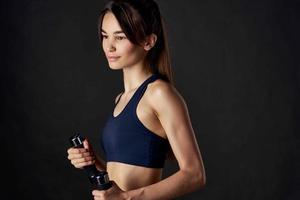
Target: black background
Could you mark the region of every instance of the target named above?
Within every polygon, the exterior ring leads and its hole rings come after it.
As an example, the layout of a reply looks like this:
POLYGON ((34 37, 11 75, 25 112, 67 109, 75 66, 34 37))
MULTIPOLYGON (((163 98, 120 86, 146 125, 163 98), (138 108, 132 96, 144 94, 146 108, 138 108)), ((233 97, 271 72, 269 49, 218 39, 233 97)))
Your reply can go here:
MULTIPOLYGON (((192 122, 204 161, 207 178, 207 187, 179 199, 236 200, 295 200, 300 198, 299 147, 299 62, 299 34, 299 0, 259 0, 229 1, 217 0, 191 1, 157 0, 166 22, 176 86, 188 105, 192 122)), ((104 6, 104 1, 44 0, 1 1, 1 141, 1 157, 2 175, 1 181, 5 186, 1 199, 92 199, 87 178, 83 172, 72 167, 67 159, 68 137, 76 131, 80 131, 89 138, 96 151, 101 154, 100 141, 101 130, 107 115, 112 111, 114 97, 123 89, 121 71, 113 71, 109 69, 97 37, 97 21, 100 9, 104 6)), ((171 175, 178 169, 176 163, 168 161, 164 173, 164 177, 171 175)))

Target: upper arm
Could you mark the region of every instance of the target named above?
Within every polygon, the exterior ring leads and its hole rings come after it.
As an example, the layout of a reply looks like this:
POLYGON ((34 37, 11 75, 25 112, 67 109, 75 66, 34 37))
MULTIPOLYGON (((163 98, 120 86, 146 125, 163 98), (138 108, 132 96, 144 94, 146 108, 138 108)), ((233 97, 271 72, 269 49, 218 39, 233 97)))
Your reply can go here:
POLYGON ((167 83, 161 83, 163 84, 158 84, 152 88, 153 99, 151 104, 160 122, 166 133, 169 142, 176 158, 181 169, 188 169, 192 166, 200 168, 204 174, 204 169, 200 152, 194 132, 190 119, 187 106, 183 98, 177 91, 173 86, 167 83))

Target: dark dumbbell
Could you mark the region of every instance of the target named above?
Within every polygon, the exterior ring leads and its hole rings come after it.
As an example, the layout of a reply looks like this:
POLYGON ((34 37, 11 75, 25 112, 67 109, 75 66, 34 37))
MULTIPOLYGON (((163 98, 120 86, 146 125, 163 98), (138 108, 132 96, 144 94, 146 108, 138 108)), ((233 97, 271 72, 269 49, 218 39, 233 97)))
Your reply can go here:
MULTIPOLYGON (((95 165, 93 164, 94 165, 85 166, 84 169, 86 172, 90 181, 95 189, 101 190, 105 190, 109 189, 112 185, 111 181, 109 180, 108 173, 105 171, 99 171, 97 170, 95 165)), ((83 142, 85 138, 83 137, 78 133, 77 133, 68 139, 72 147, 77 148, 84 148, 83 142)))

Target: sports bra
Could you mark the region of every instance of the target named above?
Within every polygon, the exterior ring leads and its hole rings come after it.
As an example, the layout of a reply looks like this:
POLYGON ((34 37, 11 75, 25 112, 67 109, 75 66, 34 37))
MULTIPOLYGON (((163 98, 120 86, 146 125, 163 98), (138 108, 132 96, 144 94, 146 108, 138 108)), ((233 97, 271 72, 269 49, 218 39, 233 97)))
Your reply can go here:
MULTIPOLYGON (((115 117, 111 111, 110 115, 103 128, 101 144, 103 148, 106 161, 114 161, 134 165, 152 168, 162 168, 165 162, 166 154, 169 148, 169 144, 168 140, 154 133, 143 125, 136 113, 137 106, 146 89, 148 84, 161 77, 155 72, 141 84, 134 93, 133 95, 121 112, 115 117)), ((121 95, 120 96, 115 105, 119 102, 121 95)))

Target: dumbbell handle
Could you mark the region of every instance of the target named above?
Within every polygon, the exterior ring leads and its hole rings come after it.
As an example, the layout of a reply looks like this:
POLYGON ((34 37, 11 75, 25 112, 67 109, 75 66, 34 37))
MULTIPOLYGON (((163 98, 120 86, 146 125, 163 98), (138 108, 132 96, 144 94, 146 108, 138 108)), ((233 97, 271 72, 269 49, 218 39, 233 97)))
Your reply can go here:
MULTIPOLYGON (((105 190, 110 188, 112 185, 111 181, 109 181, 109 178, 107 172, 103 171, 98 171, 94 163, 93 165, 85 166, 84 169, 86 172, 91 183, 94 185, 95 189, 101 190, 105 190)), ((74 148, 84 148, 83 142, 84 140, 84 138, 78 133, 70 137, 69 141, 74 148)))
MULTIPOLYGON (((83 143, 84 139, 80 134, 76 134, 70 138, 70 142, 73 147, 76 148, 84 148, 84 147, 83 143)), ((97 170, 94 164, 92 165, 91 165, 83 167, 87 174, 90 180, 90 182, 93 182, 93 178, 97 172, 97 170)))

